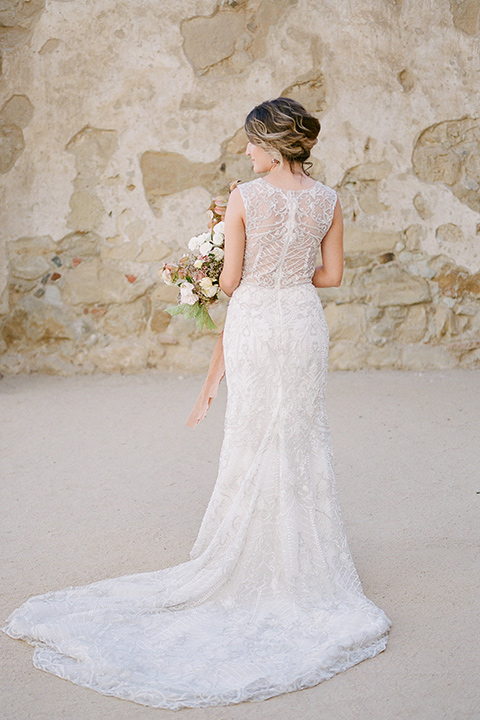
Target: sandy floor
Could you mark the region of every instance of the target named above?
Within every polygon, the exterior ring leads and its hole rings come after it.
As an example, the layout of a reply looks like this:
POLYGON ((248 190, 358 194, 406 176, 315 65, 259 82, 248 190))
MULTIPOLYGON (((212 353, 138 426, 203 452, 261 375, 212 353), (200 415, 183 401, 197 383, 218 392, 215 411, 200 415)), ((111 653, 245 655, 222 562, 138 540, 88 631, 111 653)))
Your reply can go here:
MULTIPOLYGON (((477 720, 480 716, 480 688, 477 675, 480 595, 478 591, 480 373, 472 371, 408 373, 386 372, 331 373, 328 400, 340 497, 352 551, 367 595, 385 610, 394 623, 387 651, 312 689, 256 703, 220 708, 174 712, 148 708, 79 687, 33 668, 31 647, 0 634, 2 670, 0 716, 5 720, 121 720, 159 717, 195 720, 242 720, 248 718, 287 720, 477 720)), ((1 618, 33 594, 114 576, 157 569, 187 559, 214 482, 222 432, 225 386, 206 420, 194 432, 183 425, 203 379, 154 373, 135 376, 97 376, 62 378, 41 376, 7 377, 0 381, 2 546, 1 618)))

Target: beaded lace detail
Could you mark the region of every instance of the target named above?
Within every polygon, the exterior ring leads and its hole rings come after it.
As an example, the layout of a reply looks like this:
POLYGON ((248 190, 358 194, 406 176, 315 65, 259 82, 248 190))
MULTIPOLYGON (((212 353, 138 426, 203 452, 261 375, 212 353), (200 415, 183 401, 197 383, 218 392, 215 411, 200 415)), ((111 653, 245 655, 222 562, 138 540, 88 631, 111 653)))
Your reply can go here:
POLYGON ((266 287, 286 287, 310 282, 314 272, 316 256, 321 242, 331 225, 337 198, 336 192, 318 181, 310 188, 301 191, 285 190, 272 185, 262 178, 239 185, 246 212, 246 245, 242 281, 253 283, 266 287))

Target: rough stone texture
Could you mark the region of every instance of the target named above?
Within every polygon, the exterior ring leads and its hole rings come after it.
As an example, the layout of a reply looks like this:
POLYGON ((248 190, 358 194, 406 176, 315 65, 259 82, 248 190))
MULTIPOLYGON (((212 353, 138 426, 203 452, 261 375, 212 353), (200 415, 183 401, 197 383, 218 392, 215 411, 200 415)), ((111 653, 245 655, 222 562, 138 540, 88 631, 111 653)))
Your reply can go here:
POLYGON ((144 281, 130 283, 125 274, 105 266, 96 258, 83 262, 75 268, 67 270, 63 284, 63 290, 62 294, 65 302, 72 305, 106 304, 120 302, 129 302, 144 294, 147 286, 144 281))
POLYGON ((200 73, 226 59, 233 54, 236 48, 236 39, 246 32, 245 23, 245 18, 241 5, 239 11, 231 10, 227 8, 219 11, 212 17, 194 17, 182 22, 182 33, 184 37, 184 50, 187 57, 196 71, 200 73))
POLYGON ((265 51, 267 32, 278 20, 285 10, 296 4, 298 0, 278 0, 274 3, 261 0, 232 0, 222 3, 216 3, 213 14, 207 15, 197 15, 183 20, 180 26, 184 41, 183 48, 186 56, 197 74, 203 74, 209 70, 214 69, 220 72, 240 73, 246 70, 253 61, 262 59, 265 51))
POLYGON ((421 134, 415 146, 413 154, 413 167, 418 176, 423 180, 435 182, 442 182, 463 202, 475 211, 480 213, 480 118, 465 117, 461 119, 439 123, 428 128, 421 134))
POLYGON ((398 78, 405 92, 410 92, 414 88, 415 82, 415 77, 407 68, 399 72, 398 78))
POLYGON ((27 348, 32 344, 40 344, 53 340, 81 340, 89 330, 84 325, 82 318, 77 318, 69 309, 32 297, 24 297, 15 307, 5 323, 2 330, 3 337, 7 345, 12 345, 19 349, 27 348))
POLYGON ((78 175, 75 181, 77 188, 85 185, 95 180, 99 180, 103 172, 107 169, 108 163, 114 152, 117 146, 117 132, 113 130, 105 130, 86 126, 72 137, 66 146, 66 150, 72 153, 75 157, 75 163, 78 175))
POLYGON ((480 0, 450 0, 450 6, 455 27, 470 35, 475 35, 478 31, 479 27, 480 5, 480 0))
POLYGON ((355 292, 357 299, 369 302, 376 308, 381 307, 410 305, 430 301, 430 292, 428 284, 424 279, 414 276, 392 261, 391 263, 372 268, 357 276, 355 283, 355 292))
POLYGON ((148 151, 143 154, 141 160, 141 167, 146 197, 154 211, 162 211, 161 198, 200 185, 209 189, 213 195, 225 191, 225 186, 229 184, 230 178, 248 180, 254 177, 251 168, 251 163, 244 153, 247 140, 239 147, 233 137, 222 147, 222 154, 215 160, 209 163, 194 163, 181 154, 166 152, 156 152, 148 151))
POLYGON ((466 294, 476 298, 480 298, 480 273, 470 274, 464 269, 458 268, 449 264, 444 264, 434 278, 443 294, 444 295, 453 298, 463 298, 466 294))
POLYGON ((326 102, 325 78, 321 72, 312 71, 301 76, 291 85, 284 89, 281 93, 282 96, 290 97, 298 101, 310 110, 310 112, 320 112, 325 108, 326 102))
POLYGON ((39 263, 44 265, 47 270, 50 266, 45 259, 44 255, 54 254, 56 247, 54 241, 49 235, 45 237, 29 238, 20 238, 17 240, 9 242, 7 249, 9 263, 12 275, 18 277, 25 277, 34 279, 39 276, 36 272, 29 269, 30 266, 38 267, 39 263), (35 246, 36 252, 32 255, 31 248, 35 246))
POLYGON ((32 119, 34 111, 32 104, 25 95, 13 95, 3 106, 0 112, 0 122, 7 124, 14 124, 22 128, 26 127, 32 119))
POLYGON ((377 214, 388 209, 388 207, 379 201, 378 195, 379 181, 385 178, 390 174, 392 167, 388 161, 384 161, 379 163, 364 163, 350 169, 345 175, 342 182, 344 206, 349 204, 345 200, 345 194, 348 192, 351 196, 350 205, 352 205, 352 219, 356 220, 355 199, 362 211, 367 214, 377 214))
POLYGON ((0 124, 0 175, 10 171, 18 158, 22 153, 25 146, 23 134, 20 128, 15 125, 6 123, 0 124))
POLYGON ((338 339, 341 339, 356 342, 362 342, 365 336, 366 328, 365 312, 364 308, 357 304, 344 304, 338 305, 334 303, 325 304, 325 316, 330 329, 330 338, 333 342, 338 339))
POLYGON ((14 48, 18 45, 28 41, 35 25, 38 21, 45 6, 45 0, 9 0, 0 3, 0 49, 10 49, 14 48))
POLYGON ((176 301, 176 290, 161 283, 158 273, 165 259, 178 257, 190 237, 206 228, 205 211, 213 195, 226 192, 229 181, 253 179, 242 123, 247 112, 261 100, 283 94, 296 98, 319 116, 323 130, 312 156, 312 175, 338 190, 345 221, 345 272, 342 287, 319 290, 331 335, 330 367, 342 369, 480 367, 480 126, 477 85, 479 1, 443 0, 432 9, 423 3, 295 0, 189 0, 185 2, 144 0, 142 6, 105 0, 88 3, 13 0, 0 5, 0 203, 0 369, 4 372, 129 372, 151 367, 191 370, 205 369, 226 312, 225 298, 211 311, 218 330, 200 333, 192 321, 167 315, 165 308, 176 301))
POLYGON ((319 36, 309 36, 292 26, 287 29, 288 36, 294 41, 296 40, 300 43, 309 42, 310 46, 311 62, 312 66, 310 70, 301 75, 293 82, 283 89, 280 94, 294 99, 301 103, 311 111, 309 112, 320 113, 325 109, 327 96, 326 79, 321 71, 322 47, 319 36))

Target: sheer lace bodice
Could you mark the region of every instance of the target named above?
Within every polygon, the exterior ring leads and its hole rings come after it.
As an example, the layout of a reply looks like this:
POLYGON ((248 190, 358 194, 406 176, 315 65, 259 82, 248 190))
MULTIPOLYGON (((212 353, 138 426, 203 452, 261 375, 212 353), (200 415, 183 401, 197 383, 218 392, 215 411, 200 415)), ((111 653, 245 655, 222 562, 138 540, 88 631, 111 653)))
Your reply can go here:
MULTIPOLYGON (((317 250, 332 221, 336 193, 320 184, 299 193, 277 189, 260 179, 240 186, 246 209, 247 233, 244 276, 229 302, 224 332, 224 347, 228 397, 224 437, 216 483, 189 561, 153 572, 129 575, 33 596, 11 614, 3 631, 34 644, 34 666, 100 692, 154 707, 175 709, 260 700, 316 684, 385 649, 390 622, 381 609, 365 597, 347 543, 337 499, 325 402, 328 348, 328 330, 319 296, 311 281, 317 250)), ((166 482, 165 470, 159 469, 159 482, 166 482)))
POLYGON ((282 189, 272 185, 262 178, 238 186, 245 206, 246 214, 246 243, 242 281, 267 287, 284 287, 311 282, 315 267, 316 256, 321 242, 331 224, 337 198, 337 192, 317 181, 311 188, 299 191, 282 189))

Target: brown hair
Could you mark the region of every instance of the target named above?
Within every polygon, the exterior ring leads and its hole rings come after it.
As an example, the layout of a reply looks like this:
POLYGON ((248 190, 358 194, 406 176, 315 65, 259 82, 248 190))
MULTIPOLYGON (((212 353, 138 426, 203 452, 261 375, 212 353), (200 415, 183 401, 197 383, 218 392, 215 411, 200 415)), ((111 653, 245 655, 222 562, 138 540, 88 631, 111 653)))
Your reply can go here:
MULTIPOLYGON (((286 160, 292 169, 293 163, 299 163, 303 171, 308 175, 305 165, 310 155, 311 150, 317 142, 317 137, 320 131, 320 122, 312 115, 298 102, 292 99, 284 97, 280 97, 273 100, 265 101, 254 108, 248 115, 245 121, 245 131, 250 142, 260 147, 267 152, 282 165, 286 160)), ((313 163, 307 162, 310 167, 313 163)))

